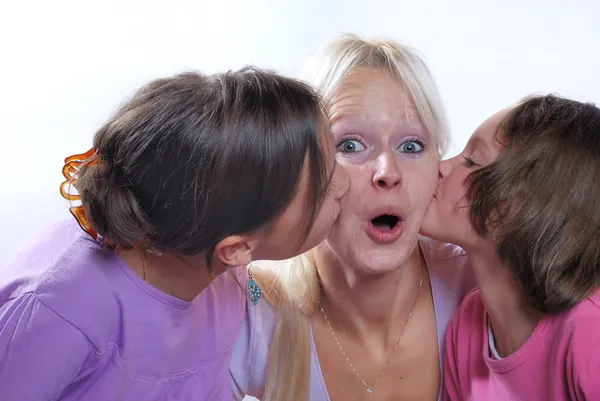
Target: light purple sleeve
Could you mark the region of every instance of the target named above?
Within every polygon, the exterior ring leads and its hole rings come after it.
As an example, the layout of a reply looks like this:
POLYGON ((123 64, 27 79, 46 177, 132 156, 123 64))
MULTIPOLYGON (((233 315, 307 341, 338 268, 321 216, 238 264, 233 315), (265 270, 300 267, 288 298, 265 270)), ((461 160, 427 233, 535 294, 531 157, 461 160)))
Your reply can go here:
POLYGON ((69 385, 78 375, 86 361, 93 353, 93 347, 83 333, 43 304, 34 294, 28 293, 8 301, 0 306, 0 401, 12 401, 57 400, 69 385))

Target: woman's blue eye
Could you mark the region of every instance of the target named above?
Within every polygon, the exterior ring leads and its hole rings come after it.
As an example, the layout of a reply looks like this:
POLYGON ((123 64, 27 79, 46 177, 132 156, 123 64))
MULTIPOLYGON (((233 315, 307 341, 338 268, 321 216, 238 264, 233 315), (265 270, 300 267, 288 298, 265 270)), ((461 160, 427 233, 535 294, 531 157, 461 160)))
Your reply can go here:
POLYGON ((423 148, 421 144, 415 141, 409 141, 402 144, 399 148, 399 150, 404 153, 415 153, 420 152, 424 149, 423 148))
POLYGON ((352 153, 361 151, 365 149, 364 147, 359 141, 355 140, 347 140, 338 145, 337 150, 338 152, 347 153, 352 153))

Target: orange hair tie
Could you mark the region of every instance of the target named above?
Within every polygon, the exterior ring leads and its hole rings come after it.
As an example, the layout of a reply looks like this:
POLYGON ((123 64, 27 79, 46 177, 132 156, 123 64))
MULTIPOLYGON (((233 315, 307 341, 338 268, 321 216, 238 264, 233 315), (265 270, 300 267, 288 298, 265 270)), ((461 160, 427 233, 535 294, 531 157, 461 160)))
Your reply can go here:
MULTIPOLYGON (((62 173, 66 180, 60 184, 60 192, 62 197, 71 202, 74 201, 81 201, 81 196, 78 194, 73 194, 69 192, 76 182, 76 174, 83 164, 90 166, 96 164, 99 158, 99 151, 93 148, 85 153, 70 156, 65 159, 65 163, 62 169, 62 173)), ((76 220, 81 228, 95 240, 98 240, 98 234, 91 226, 85 214, 84 208, 81 204, 77 206, 71 206, 69 210, 76 220)))

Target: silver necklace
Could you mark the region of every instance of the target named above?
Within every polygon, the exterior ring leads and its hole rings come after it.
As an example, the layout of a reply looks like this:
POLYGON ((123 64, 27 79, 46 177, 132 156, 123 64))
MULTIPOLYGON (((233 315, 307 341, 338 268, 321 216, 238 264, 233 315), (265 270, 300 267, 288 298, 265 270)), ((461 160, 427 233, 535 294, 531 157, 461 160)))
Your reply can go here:
POLYGON ((421 273, 422 273, 416 294, 406 322, 398 340, 395 345, 387 361, 377 377, 370 386, 365 381, 360 375, 352 363, 350 359, 344 350, 337 336, 334 331, 327 315, 320 301, 319 302, 319 306, 331 333, 341 352, 354 373, 364 386, 368 394, 373 393, 375 385, 377 384, 390 363, 396 351, 405 332, 415 307, 418 296, 424 280, 424 270, 421 264, 421 273))

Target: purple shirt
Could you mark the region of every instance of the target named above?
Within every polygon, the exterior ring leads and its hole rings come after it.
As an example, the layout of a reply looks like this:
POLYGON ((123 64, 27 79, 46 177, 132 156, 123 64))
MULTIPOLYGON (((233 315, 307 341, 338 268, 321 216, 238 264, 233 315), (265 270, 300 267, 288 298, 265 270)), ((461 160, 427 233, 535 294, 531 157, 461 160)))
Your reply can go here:
MULTIPOLYGON (((220 275, 190 303, 163 293, 146 283, 114 253, 104 249, 80 229, 74 221, 69 220, 51 226, 24 248, 11 265, 0 270, 0 401, 74 400, 83 401, 139 401, 164 400, 191 401, 212 400, 218 401, 233 400, 228 371, 233 347, 245 314, 246 295, 229 274, 220 275)), ((247 282, 246 269, 238 268, 233 271, 242 285, 247 282)))
MULTIPOLYGON (((441 378, 440 383, 444 382, 442 371, 445 351, 445 333, 452 315, 467 292, 473 288, 475 281, 466 254, 461 248, 451 244, 441 243, 422 236, 419 241, 429 271, 436 321, 441 378)), ((260 399, 265 385, 269 347, 277 321, 277 313, 264 299, 255 306, 248 302, 247 307, 248 312, 232 357, 231 370, 231 378, 236 400, 241 400, 246 395, 252 395, 260 399)), ((311 331, 311 358, 310 401, 330 401, 319 363, 313 337, 311 331)), ((442 400, 442 388, 437 399, 442 400)))

